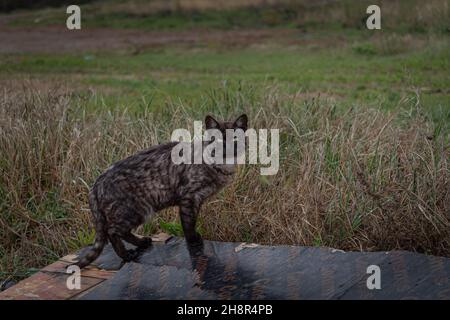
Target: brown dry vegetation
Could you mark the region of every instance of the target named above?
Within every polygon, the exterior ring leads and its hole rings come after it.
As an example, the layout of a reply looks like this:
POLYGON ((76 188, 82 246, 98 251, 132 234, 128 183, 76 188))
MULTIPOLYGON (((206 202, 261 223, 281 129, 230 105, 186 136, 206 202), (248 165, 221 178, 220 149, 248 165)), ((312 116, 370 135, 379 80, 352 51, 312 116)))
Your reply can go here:
MULTIPOLYGON (((275 177, 261 177, 257 166, 248 165, 241 167, 233 184, 204 206, 201 213, 200 230, 207 239, 230 241, 250 241, 267 244, 323 245, 348 250, 382 250, 401 249, 450 256, 449 158, 448 137, 421 113, 419 98, 403 101, 404 106, 395 112, 385 112, 363 107, 342 110, 328 101, 319 99, 294 99, 273 88, 268 88, 263 96, 256 97, 249 91, 219 93, 211 96, 209 103, 201 110, 169 101, 161 112, 102 111, 90 112, 84 105, 97 99, 96 95, 81 97, 60 88, 39 92, 24 84, 24 88, 10 87, 3 91, 0 100, 0 234, 2 271, 11 273, 41 265, 92 241, 93 235, 86 198, 89 187, 101 171, 113 162, 147 146, 166 141, 174 128, 191 126, 193 120, 201 119, 205 113, 216 107, 225 119, 242 111, 244 105, 254 128, 281 128, 280 171, 275 177)), ((175 210, 169 210, 156 218, 171 222, 177 221, 175 210)), ((155 219, 139 231, 149 233, 157 231, 158 223, 155 219)))

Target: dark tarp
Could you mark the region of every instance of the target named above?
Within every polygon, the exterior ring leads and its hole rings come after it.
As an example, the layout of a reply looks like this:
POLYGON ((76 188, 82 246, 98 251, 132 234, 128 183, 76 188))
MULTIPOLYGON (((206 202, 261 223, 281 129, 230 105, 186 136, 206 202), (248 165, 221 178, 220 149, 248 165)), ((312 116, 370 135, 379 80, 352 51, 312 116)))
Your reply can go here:
POLYGON ((90 291, 81 295, 79 299, 450 299, 450 259, 402 251, 380 252, 345 252, 328 248, 289 246, 264 246, 246 247, 236 243, 205 241, 203 250, 190 253, 183 238, 172 238, 165 244, 155 244, 144 252, 135 262, 126 263, 121 267, 122 263, 109 245, 94 264, 101 268, 109 270, 120 269, 111 279, 105 281, 90 291), (366 269, 370 265, 378 265, 381 271, 381 289, 368 289, 366 283, 369 276, 366 269))

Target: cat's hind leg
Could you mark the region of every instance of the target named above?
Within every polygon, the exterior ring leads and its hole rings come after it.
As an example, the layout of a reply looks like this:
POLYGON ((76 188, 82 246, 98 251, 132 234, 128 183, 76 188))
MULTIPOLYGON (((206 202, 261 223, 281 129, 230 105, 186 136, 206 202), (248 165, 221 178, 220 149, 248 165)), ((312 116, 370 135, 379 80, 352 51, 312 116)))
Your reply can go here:
MULTIPOLYGON (((109 213, 109 219, 108 236, 117 255, 125 261, 130 261, 135 259, 139 254, 138 250, 127 250, 122 240, 135 244, 128 240, 136 240, 131 237, 131 231, 143 223, 144 217, 138 214, 131 204, 123 203, 115 203, 114 207, 109 213)), ((140 241, 140 245, 144 244, 144 241, 140 241)))
POLYGON ((140 237, 130 232, 128 233, 126 233, 123 237, 124 240, 131 244, 136 246, 140 249, 145 249, 151 246, 152 244, 152 238, 150 237, 140 237))
POLYGON ((137 257, 139 253, 135 250, 127 250, 124 245, 122 241, 120 236, 116 233, 112 232, 108 232, 109 235, 109 239, 117 255, 121 258, 126 262, 131 261, 137 257))

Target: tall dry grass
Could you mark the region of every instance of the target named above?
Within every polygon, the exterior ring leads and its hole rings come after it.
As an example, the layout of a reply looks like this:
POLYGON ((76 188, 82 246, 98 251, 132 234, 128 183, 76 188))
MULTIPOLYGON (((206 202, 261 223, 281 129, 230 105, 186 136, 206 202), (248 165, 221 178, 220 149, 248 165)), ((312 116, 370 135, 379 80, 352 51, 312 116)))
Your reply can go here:
MULTIPOLYGON (((148 146, 167 140, 173 128, 192 127, 192 120, 199 120, 208 112, 227 118, 246 110, 253 128, 281 128, 280 171, 273 177, 261 177, 257 166, 246 165, 240 168, 233 183, 201 209, 200 229, 205 238, 226 241, 249 241, 268 244, 322 245, 348 250, 382 250, 403 249, 438 255, 450 256, 449 146, 447 130, 429 121, 420 108, 420 102, 417 98, 406 99, 397 111, 386 112, 364 107, 341 107, 321 99, 305 100, 285 95, 275 88, 267 88, 262 96, 249 89, 211 91, 201 106, 188 105, 170 100, 158 110, 113 108, 100 109, 102 99, 94 94, 82 97, 60 89, 41 91, 15 87, 4 89, 0 98, 0 229, 1 277, 24 276, 30 268, 41 267, 60 256, 89 243, 93 237, 86 197, 89 187, 98 175, 113 162, 148 146)), ((173 222, 177 219, 175 210, 169 210, 159 215, 165 222, 173 222)), ((151 224, 142 231, 155 232, 158 223, 151 224)))

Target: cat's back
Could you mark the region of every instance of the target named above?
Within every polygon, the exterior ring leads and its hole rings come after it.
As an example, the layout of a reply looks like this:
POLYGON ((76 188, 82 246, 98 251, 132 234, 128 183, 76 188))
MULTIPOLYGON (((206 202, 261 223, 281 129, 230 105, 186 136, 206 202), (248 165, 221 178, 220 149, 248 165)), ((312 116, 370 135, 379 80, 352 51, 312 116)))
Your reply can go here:
POLYGON ((101 174, 97 179, 93 187, 95 187, 101 184, 105 186, 106 185, 114 186, 124 182, 131 183, 141 182, 149 179, 156 178, 168 170, 172 163, 171 158, 171 150, 178 142, 171 142, 150 147, 126 158, 118 161, 114 163, 101 174))

